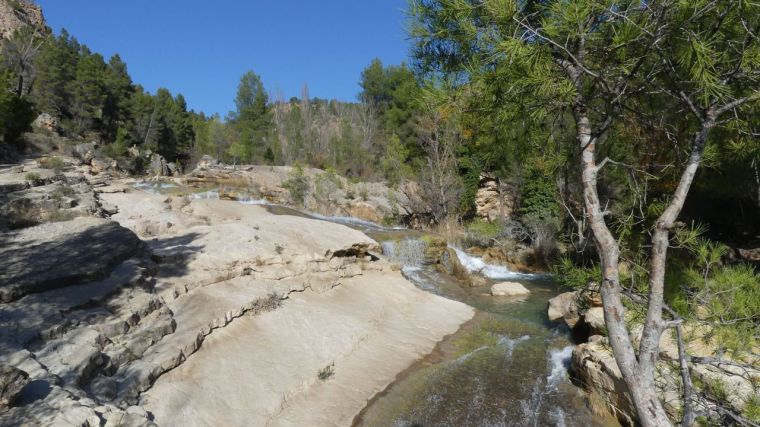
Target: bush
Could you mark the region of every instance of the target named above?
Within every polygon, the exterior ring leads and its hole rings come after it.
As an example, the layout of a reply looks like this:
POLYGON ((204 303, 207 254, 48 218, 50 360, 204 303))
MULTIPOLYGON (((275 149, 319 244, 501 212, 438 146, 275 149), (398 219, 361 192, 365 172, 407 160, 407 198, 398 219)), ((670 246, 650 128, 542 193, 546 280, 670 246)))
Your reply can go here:
POLYGON ((323 381, 325 381, 332 377, 335 373, 334 370, 334 362, 333 362, 318 372, 318 378, 323 381))
POLYGON ((40 181, 41 178, 39 174, 34 172, 30 172, 25 175, 26 182, 27 181, 28 181, 32 183, 36 183, 36 182, 40 181))
POLYGON ((39 161, 40 167, 47 169, 52 169, 56 175, 60 174, 64 170, 66 165, 63 159, 59 157, 55 156, 54 157, 44 158, 39 161))
POLYGON ((283 187, 289 191, 292 200, 300 204, 304 204, 305 197, 310 187, 309 180, 305 175, 303 168, 297 164, 292 169, 287 180, 283 182, 283 187))

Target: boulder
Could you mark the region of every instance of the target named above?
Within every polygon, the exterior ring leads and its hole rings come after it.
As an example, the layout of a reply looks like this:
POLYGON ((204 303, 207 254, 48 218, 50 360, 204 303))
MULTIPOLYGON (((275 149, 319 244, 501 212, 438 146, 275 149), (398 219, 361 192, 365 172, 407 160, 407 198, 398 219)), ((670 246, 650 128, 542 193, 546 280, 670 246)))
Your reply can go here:
POLYGON ((522 284, 514 282, 504 282, 495 284, 491 288, 491 293, 493 296, 497 296, 518 297, 530 295, 530 291, 526 288, 522 284))
POLYGON ((39 129, 49 132, 54 133, 58 133, 60 126, 59 119, 47 113, 42 113, 37 117, 33 123, 33 126, 39 129))
POLYGON ((4 412, 12 405, 15 399, 30 380, 27 373, 19 369, 10 366, 0 365, 0 412, 4 412))
POLYGON ((577 304, 578 294, 577 292, 568 292, 559 295, 549 300, 548 315, 550 321, 557 322, 564 320, 567 325, 571 329, 575 327, 580 319, 579 309, 577 304))
POLYGON ((591 307, 584 315, 584 322, 590 327, 592 331, 598 333, 602 333, 606 330, 606 326, 604 318, 604 311, 602 307, 591 307))
POLYGON ((512 214, 513 207, 510 199, 502 194, 501 186, 497 177, 484 172, 480 174, 479 187, 476 194, 475 205, 476 203, 476 215, 481 218, 488 221, 505 220, 509 219, 512 214))
POLYGON ((197 164, 194 172, 205 171, 211 169, 220 165, 220 161, 208 155, 203 155, 197 164))
POLYGON ((73 152, 74 156, 78 158, 83 165, 89 165, 94 158, 94 154, 98 144, 94 142, 78 144, 74 147, 73 152))
POLYGON ((149 166, 149 171, 152 175, 157 176, 169 176, 169 170, 168 165, 164 157, 157 153, 153 153, 150 157, 149 166))
POLYGON ((571 365, 572 372, 578 381, 589 392, 602 398, 606 403, 609 411, 618 418, 621 424, 631 426, 636 425, 632 418, 635 411, 629 391, 616 362, 614 356, 601 339, 591 343, 580 344, 573 349, 571 365))

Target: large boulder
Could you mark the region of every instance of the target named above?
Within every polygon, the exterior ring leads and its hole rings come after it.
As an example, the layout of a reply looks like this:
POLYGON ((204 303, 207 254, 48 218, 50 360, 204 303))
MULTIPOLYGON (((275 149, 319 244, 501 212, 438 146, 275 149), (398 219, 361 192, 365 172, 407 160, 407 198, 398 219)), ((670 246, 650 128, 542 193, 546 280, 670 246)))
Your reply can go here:
POLYGON ((42 113, 37 117, 33 123, 33 126, 39 129, 49 132, 53 133, 57 133, 60 129, 59 119, 47 113, 42 113))
POLYGON ((503 194, 498 178, 485 172, 480 174, 479 187, 477 191, 475 200, 477 216, 488 221, 507 220, 511 217, 513 209, 513 204, 511 198, 507 195, 503 194))
POLYGON ((169 176, 169 168, 167 163, 163 156, 154 152, 150 157, 149 164, 149 171, 152 175, 157 176, 169 176))
POLYGON ((529 295, 530 291, 523 285, 519 283, 513 282, 503 282, 495 284, 491 287, 491 294, 494 296, 519 297, 524 297, 529 295))
POLYGON ((631 397, 627 386, 618 367, 617 363, 607 344, 601 340, 597 342, 580 344, 573 349, 571 367, 573 374, 586 390, 605 402, 608 408, 618 419, 622 424, 631 426, 636 425, 633 419, 635 412, 631 397))
POLYGON ((604 311, 602 307, 593 307, 588 309, 584 315, 584 321, 590 328, 592 332, 597 333, 604 333, 606 330, 606 325, 604 317, 604 311))
POLYGON ((555 297, 549 300, 548 309, 548 316, 550 321, 555 322, 559 322, 564 321, 571 329, 575 327, 580 319, 579 309, 577 304, 578 294, 577 292, 566 292, 555 297))
POLYGON ((83 165, 90 165, 95 156, 95 151, 99 145, 95 142, 91 142, 87 143, 77 144, 73 149, 73 155, 79 159, 83 165))
POLYGON ((27 373, 17 368, 0 364, 0 412, 5 412, 12 404, 21 391, 30 381, 27 373))

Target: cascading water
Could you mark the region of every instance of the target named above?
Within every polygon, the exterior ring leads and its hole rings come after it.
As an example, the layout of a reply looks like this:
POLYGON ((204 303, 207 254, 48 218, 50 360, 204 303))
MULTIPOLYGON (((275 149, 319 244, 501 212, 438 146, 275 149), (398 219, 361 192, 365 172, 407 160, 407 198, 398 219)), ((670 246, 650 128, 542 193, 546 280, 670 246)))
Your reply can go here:
POLYGON ((529 280, 547 276, 542 274, 529 274, 514 272, 504 266, 491 264, 486 263, 482 258, 476 257, 468 254, 464 251, 454 246, 450 246, 455 252, 462 266, 470 272, 480 274, 488 278, 500 280, 515 279, 529 280))
POLYGON ((390 261, 401 264, 406 267, 422 267, 424 260, 424 254, 426 246, 423 240, 411 238, 403 238, 405 239, 383 241, 382 245, 383 253, 390 261))

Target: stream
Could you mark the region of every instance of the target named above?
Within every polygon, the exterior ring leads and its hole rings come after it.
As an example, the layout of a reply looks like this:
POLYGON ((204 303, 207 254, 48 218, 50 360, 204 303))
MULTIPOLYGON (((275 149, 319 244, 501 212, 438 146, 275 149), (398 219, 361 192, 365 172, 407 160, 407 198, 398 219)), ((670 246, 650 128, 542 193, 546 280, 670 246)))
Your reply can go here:
MULTIPOLYGON (((454 247, 461 264, 469 270, 481 272, 492 283, 508 280, 521 283, 532 292, 527 298, 517 299, 490 296, 490 287, 469 287, 432 265, 426 265, 423 254, 425 249, 424 233, 401 228, 391 228, 349 217, 330 217, 309 213, 251 198, 243 198, 239 203, 263 205, 272 213, 279 215, 294 215, 343 224, 364 232, 382 245, 384 255, 394 262, 402 265, 402 272, 407 279, 423 290, 470 305, 476 309, 476 315, 456 333, 440 342, 434 352, 402 373, 381 393, 373 398, 353 422, 354 426, 388 427, 489 426, 575 426, 579 427, 619 425, 615 420, 594 415, 588 408, 584 392, 570 382, 568 373, 573 345, 567 328, 549 323, 546 313, 548 300, 561 292, 549 275, 515 273, 502 266, 491 265, 454 247)), ((219 199, 219 191, 212 190, 191 194, 190 198, 219 199)), ((147 191, 173 192, 154 187, 147 191)))

